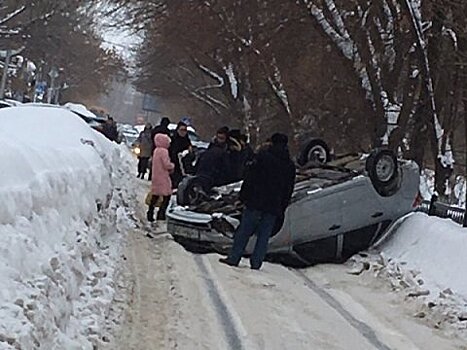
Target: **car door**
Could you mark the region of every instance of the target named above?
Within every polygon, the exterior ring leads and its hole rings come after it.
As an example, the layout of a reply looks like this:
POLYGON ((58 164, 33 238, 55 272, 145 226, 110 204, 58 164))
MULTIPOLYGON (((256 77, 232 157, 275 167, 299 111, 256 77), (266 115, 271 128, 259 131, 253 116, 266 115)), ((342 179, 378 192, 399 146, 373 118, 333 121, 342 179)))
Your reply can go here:
POLYGON ((346 232, 356 230, 380 222, 386 218, 389 213, 384 208, 382 198, 374 189, 368 177, 360 176, 349 181, 343 184, 341 191, 343 220, 343 227, 346 232))
POLYGON ((299 243, 333 236, 340 232, 342 225, 341 197, 339 191, 334 187, 308 191, 305 197, 294 203, 289 210, 292 239, 294 243, 299 243))
POLYGON ((346 183, 341 192, 342 200, 342 208, 343 220, 342 225, 343 229, 342 246, 342 258, 345 259, 354 254, 369 247, 375 240, 382 231, 388 226, 390 222, 391 213, 384 204, 384 198, 379 195, 374 189, 369 178, 362 176, 346 183))
POLYGON ((292 205, 290 209, 290 221, 292 237, 292 245, 294 253, 302 260, 309 264, 335 260, 339 256, 342 246, 341 234, 342 228, 342 201, 338 185, 320 190, 309 191, 307 195, 292 205))

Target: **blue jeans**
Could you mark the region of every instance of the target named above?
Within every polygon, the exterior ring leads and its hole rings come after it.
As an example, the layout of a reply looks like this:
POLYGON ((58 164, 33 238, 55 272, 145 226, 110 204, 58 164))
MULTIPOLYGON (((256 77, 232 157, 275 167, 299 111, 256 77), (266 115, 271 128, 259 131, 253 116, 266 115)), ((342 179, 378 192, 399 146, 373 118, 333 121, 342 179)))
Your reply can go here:
POLYGON ((240 225, 236 233, 235 233, 233 246, 228 259, 233 264, 238 265, 244 252, 250 238, 255 233, 257 237, 256 245, 250 259, 251 268, 256 269, 260 268, 267 252, 268 242, 274 226, 276 219, 275 215, 247 208, 245 208, 242 217, 240 225))

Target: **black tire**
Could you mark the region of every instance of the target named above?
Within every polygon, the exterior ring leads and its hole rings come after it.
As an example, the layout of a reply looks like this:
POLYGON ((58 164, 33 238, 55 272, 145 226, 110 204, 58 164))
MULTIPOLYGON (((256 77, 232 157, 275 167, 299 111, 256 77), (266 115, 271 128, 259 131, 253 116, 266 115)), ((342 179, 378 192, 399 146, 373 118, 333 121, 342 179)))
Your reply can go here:
POLYGON ((307 142, 305 146, 301 151, 299 156, 297 162, 300 166, 304 166, 311 162, 315 163, 319 165, 323 165, 330 161, 330 150, 327 144, 323 140, 318 138, 314 138, 307 142))
POLYGON ((369 156, 366 161, 366 170, 371 181, 375 189, 381 196, 386 197, 392 196, 399 190, 401 181, 401 176, 396 155, 391 150, 383 149, 375 149, 369 156))

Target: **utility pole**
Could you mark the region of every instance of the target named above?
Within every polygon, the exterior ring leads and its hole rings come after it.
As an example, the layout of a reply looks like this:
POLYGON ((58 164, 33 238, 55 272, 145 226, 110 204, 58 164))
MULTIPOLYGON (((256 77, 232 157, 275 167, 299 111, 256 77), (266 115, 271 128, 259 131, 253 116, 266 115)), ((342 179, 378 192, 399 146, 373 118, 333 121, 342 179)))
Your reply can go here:
POLYGON ((12 52, 9 48, 7 51, 6 49, 6 57, 5 59, 3 73, 0 88, 0 99, 4 99, 5 92, 8 75, 8 71, 9 65, 11 60, 12 52))

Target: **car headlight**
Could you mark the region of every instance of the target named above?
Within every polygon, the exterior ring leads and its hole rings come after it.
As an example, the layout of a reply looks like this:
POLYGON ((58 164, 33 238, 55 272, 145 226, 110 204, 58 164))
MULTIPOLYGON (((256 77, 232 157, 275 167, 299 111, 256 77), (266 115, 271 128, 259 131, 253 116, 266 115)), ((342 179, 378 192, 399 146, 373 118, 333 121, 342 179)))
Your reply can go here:
POLYGON ((139 155, 141 153, 141 149, 139 147, 135 147, 134 149, 134 153, 137 155, 139 155))

